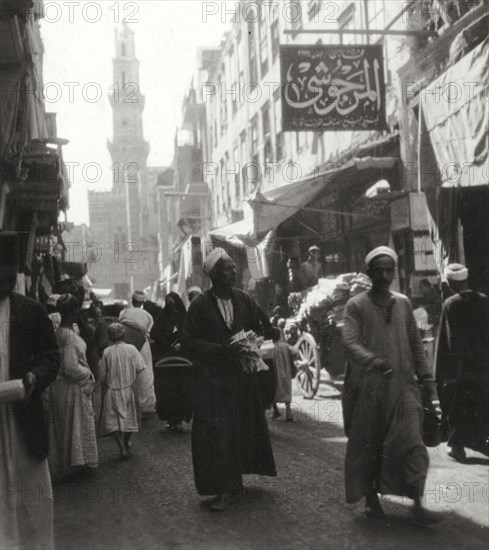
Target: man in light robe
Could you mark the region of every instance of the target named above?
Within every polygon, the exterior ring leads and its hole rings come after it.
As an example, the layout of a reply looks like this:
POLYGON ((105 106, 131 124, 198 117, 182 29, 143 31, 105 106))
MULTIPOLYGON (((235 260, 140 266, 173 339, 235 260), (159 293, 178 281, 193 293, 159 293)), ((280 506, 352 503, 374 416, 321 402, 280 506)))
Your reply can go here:
POLYGON ((195 365, 196 373, 192 435, 192 455, 196 487, 200 495, 216 496, 209 506, 212 511, 223 511, 239 500, 243 474, 276 475, 275 465, 259 386, 257 372, 244 372, 237 358, 242 349, 241 344, 231 342, 232 337, 242 331, 264 332, 258 306, 248 294, 233 288, 236 278, 236 269, 233 261, 222 248, 216 248, 205 259, 205 271, 212 281, 212 288, 191 301, 183 331, 182 346, 195 365))
POLYGON ((320 250, 317 245, 313 245, 308 250, 308 260, 302 263, 300 267, 300 277, 302 289, 306 289, 318 284, 318 280, 324 276, 324 269, 320 259, 320 250))
POLYGON ((421 505, 429 462, 428 454, 423 441, 423 408, 417 381, 425 385, 433 400, 435 396, 433 381, 408 298, 390 290, 397 264, 397 254, 389 247, 379 247, 368 254, 365 261, 368 274, 372 281, 372 289, 349 300, 344 311, 343 341, 349 358, 343 399, 345 430, 348 440, 345 465, 346 498, 348 503, 354 503, 365 497, 365 510, 368 517, 382 517, 384 513, 378 497, 378 493, 403 496, 414 500, 414 519, 423 526, 434 522, 438 519, 421 505))
POLYGON ((146 340, 140 351, 146 366, 144 370, 138 377, 136 383, 136 387, 141 413, 151 414, 155 412, 156 399, 154 389, 154 375, 151 349, 148 337, 154 323, 153 318, 148 312, 143 309, 146 298, 144 291, 134 291, 132 298, 132 308, 126 308, 120 314, 119 319, 122 323, 125 320, 134 321, 145 335, 146 340))
POLYGON ((470 290, 468 283, 468 269, 461 264, 449 264, 446 269, 446 278, 454 295, 448 298, 443 305, 440 324, 436 364, 436 377, 443 416, 443 424, 448 436, 449 456, 462 463, 466 460, 465 447, 489 456, 489 298, 484 294, 470 290))
POLYGON ((17 234, 0 232, 0 395, 5 395, 2 385, 9 381, 19 380, 19 395, 0 398, 0 549, 5 550, 22 548, 49 550, 54 549, 53 528, 53 499, 50 476, 47 462, 48 448, 48 432, 41 397, 42 392, 55 380, 59 369, 59 352, 52 323, 40 304, 13 291, 16 281, 19 259, 17 234))

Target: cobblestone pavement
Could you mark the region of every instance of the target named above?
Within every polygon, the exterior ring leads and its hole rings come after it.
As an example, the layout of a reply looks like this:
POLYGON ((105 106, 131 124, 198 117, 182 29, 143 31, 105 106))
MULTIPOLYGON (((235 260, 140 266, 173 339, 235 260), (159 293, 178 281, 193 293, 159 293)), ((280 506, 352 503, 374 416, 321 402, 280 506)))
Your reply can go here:
POLYGON ((164 432, 156 416, 144 420, 142 432, 133 439, 133 455, 128 462, 120 462, 115 443, 110 439, 100 440, 100 468, 92 478, 55 488, 55 531, 58 550, 105 549, 143 549, 182 548, 205 549, 289 548, 374 549, 489 549, 489 460, 471 452, 469 465, 461 465, 446 456, 446 445, 430 450, 431 465, 427 486, 426 505, 443 516, 443 522, 429 529, 418 528, 409 520, 410 503, 401 499, 383 499, 388 518, 383 522, 368 521, 364 516, 361 504, 350 506, 343 501, 343 460, 346 442, 341 423, 341 405, 337 393, 322 385, 317 399, 307 401, 296 395, 294 403, 296 422, 286 423, 280 419, 269 423, 278 472, 278 478, 245 477, 245 493, 240 504, 221 514, 212 514, 194 489, 190 449, 190 435, 164 432))

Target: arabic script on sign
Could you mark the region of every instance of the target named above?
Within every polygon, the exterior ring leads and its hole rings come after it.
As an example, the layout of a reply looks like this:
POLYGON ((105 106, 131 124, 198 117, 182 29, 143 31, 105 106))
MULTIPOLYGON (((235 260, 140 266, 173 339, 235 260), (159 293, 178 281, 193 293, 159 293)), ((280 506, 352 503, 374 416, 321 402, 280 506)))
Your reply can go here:
POLYGON ((324 46, 281 46, 281 52, 283 129, 287 131, 352 130, 376 130, 385 128, 385 97, 382 46, 324 46))

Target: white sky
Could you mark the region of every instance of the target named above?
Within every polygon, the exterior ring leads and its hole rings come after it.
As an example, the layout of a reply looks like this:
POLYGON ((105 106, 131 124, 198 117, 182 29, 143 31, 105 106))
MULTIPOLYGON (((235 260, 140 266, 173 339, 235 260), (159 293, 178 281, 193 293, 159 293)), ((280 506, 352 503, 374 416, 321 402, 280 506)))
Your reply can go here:
MULTIPOLYGON (((135 33, 136 55, 140 62, 140 88, 146 99, 143 121, 145 139, 151 144, 148 166, 163 166, 171 163, 175 130, 180 123, 183 96, 196 69, 196 51, 198 46, 218 46, 224 33, 230 26, 230 16, 224 17, 219 13, 208 17, 204 24, 203 8, 206 3, 201 0, 140 0, 136 2, 108 0, 70 2, 66 0, 45 0, 45 19, 41 20, 41 31, 45 47, 44 77, 47 112, 57 112, 58 136, 71 141, 63 150, 66 163, 81 163, 70 168, 73 178, 70 194, 71 207, 68 213, 68 220, 77 223, 89 223, 87 189, 105 190, 110 188, 112 180, 111 163, 106 141, 112 138, 112 110, 108 99, 109 89, 113 84, 112 58, 115 54, 115 28, 121 24, 124 17, 128 18, 135 33), (91 183, 89 179, 97 179, 97 168, 90 167, 89 163, 98 163, 100 181, 91 183), (81 84, 72 88, 71 99, 69 82, 81 84), (97 84, 85 88, 86 94, 82 93, 83 87, 92 82, 97 84), (102 98, 96 99, 97 89, 102 91, 102 98)), ((219 1, 215 3, 220 7, 224 3, 219 1)))

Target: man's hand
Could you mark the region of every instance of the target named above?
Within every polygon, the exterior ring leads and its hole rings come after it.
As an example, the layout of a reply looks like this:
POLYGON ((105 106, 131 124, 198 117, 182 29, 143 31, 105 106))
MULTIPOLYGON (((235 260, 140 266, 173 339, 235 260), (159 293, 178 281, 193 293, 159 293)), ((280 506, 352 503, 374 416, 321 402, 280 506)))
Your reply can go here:
POLYGON ((35 388, 36 380, 34 373, 30 372, 29 372, 23 377, 23 382, 25 390, 25 400, 29 400, 30 399, 35 388))
POLYGON ((377 358, 370 365, 371 369, 376 371, 383 375, 388 375, 392 373, 392 369, 389 365, 387 361, 385 359, 377 358))

